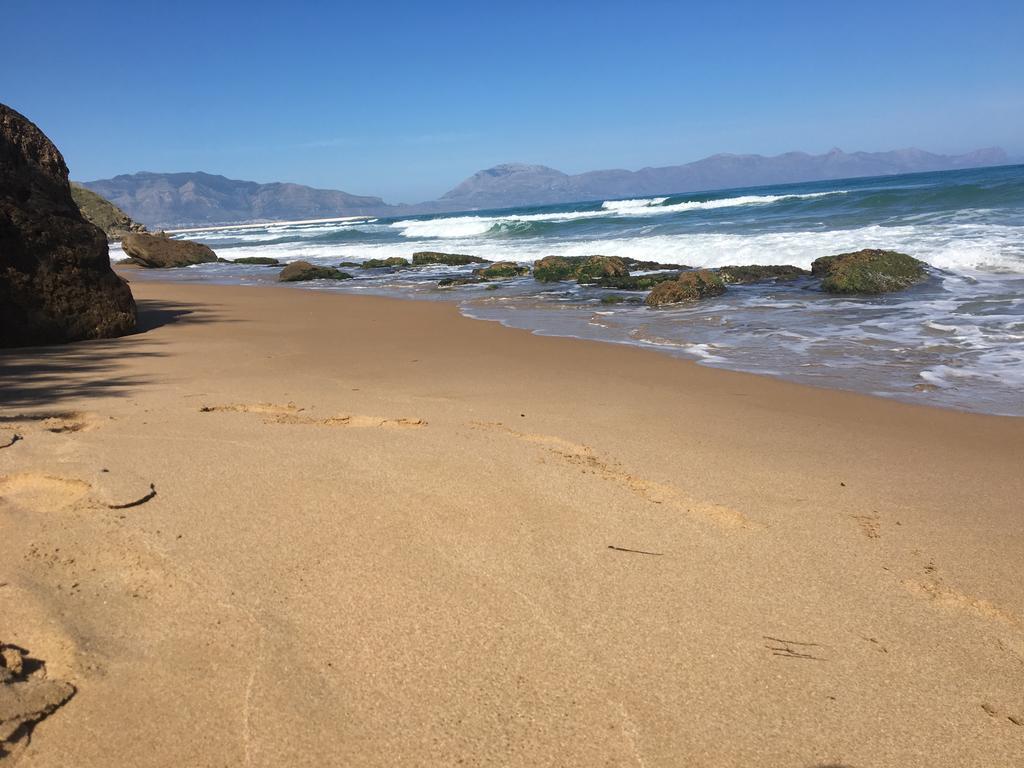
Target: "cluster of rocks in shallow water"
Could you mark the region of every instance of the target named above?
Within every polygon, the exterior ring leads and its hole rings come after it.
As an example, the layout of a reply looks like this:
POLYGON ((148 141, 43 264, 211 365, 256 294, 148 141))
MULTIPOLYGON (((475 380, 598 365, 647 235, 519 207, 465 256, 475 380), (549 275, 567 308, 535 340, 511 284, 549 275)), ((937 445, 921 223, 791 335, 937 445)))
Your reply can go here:
MULTIPOLYGON (((927 279, 926 264, 907 255, 891 251, 867 249, 816 259, 810 271, 791 265, 740 265, 703 269, 603 255, 575 257, 549 256, 535 261, 531 276, 541 283, 573 281, 598 288, 626 291, 649 292, 644 302, 651 307, 696 301, 724 294, 729 285, 746 285, 764 282, 782 282, 818 277, 822 291, 837 294, 880 294, 904 289, 927 279), (633 269, 646 274, 630 274, 633 269)), ((361 263, 343 262, 340 267, 397 270, 436 265, 461 266, 482 264, 468 276, 453 276, 440 279, 437 286, 445 288, 493 282, 531 275, 529 267, 510 261, 490 262, 475 256, 437 252, 417 252, 411 261, 398 257, 368 260, 361 263)), ((281 280, 348 279, 352 275, 330 267, 316 267, 306 262, 294 262, 281 273, 281 280)), ((602 298, 603 303, 637 302, 631 298, 614 294, 602 298)))

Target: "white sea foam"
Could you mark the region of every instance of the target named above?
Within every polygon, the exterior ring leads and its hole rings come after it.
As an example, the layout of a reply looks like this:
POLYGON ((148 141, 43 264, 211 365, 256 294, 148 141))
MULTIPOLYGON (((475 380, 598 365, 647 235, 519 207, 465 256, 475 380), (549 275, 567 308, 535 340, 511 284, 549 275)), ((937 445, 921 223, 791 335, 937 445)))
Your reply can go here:
POLYGON ((510 214, 502 216, 461 216, 397 221, 390 225, 407 238, 463 238, 484 235, 500 225, 518 222, 566 222, 575 220, 620 217, 657 216, 694 210, 703 210, 756 205, 765 205, 789 200, 814 198, 832 195, 846 194, 845 189, 825 192, 788 195, 751 195, 702 201, 684 201, 668 205, 664 204, 669 198, 652 198, 614 201, 605 201, 599 210, 557 212, 533 214, 510 214))

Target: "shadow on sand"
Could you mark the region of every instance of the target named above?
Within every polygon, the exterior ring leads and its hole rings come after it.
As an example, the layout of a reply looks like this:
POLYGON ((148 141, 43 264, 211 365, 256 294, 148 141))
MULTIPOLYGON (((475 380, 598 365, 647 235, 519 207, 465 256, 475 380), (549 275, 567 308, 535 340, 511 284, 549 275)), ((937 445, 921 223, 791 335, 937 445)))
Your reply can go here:
POLYGON ((138 326, 134 333, 120 338, 88 341, 41 347, 29 347, 0 350, 0 409, 52 406, 64 400, 95 396, 125 396, 134 388, 150 382, 148 377, 122 374, 124 363, 165 355, 157 349, 161 343, 144 337, 150 332, 167 325, 217 322, 222 320, 209 306, 154 300, 138 300, 138 326))

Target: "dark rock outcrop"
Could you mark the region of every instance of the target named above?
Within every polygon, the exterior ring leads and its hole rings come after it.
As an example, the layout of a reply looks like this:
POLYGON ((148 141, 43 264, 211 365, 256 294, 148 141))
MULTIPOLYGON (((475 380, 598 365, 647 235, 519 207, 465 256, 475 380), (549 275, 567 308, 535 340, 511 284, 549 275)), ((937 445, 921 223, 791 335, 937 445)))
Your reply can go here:
POLYGON ((819 258, 812 263, 812 275, 822 278, 822 289, 830 293, 843 294, 876 294, 899 291, 927 279, 926 264, 905 254, 892 251, 873 249, 865 249, 860 251, 819 258))
POLYGON ((268 257, 244 257, 233 260, 233 263, 247 265, 270 266, 279 266, 280 264, 279 259, 268 257))
POLYGON ((412 262, 414 266, 439 265, 458 266, 472 264, 485 264, 489 263, 486 259, 469 255, 424 251, 413 254, 412 262))
POLYGON ((204 263, 217 262, 218 258, 212 249, 203 244, 185 240, 175 240, 166 236, 143 233, 134 233, 123 237, 122 248, 133 263, 149 268, 179 268, 204 263))
POLYGON ((510 261, 496 262, 487 267, 474 270, 474 275, 490 280, 499 279, 505 279, 528 275, 531 270, 527 267, 523 266, 510 261))
POLYGON ((136 326, 136 307, 127 283, 115 274, 110 266, 105 233, 84 219, 71 196, 67 167, 59 151, 37 126, 14 110, 0 103, 0 347, 21 346, 110 337, 126 334, 136 326))
POLYGON ((146 227, 130 218, 127 214, 115 205, 98 194, 77 183, 72 182, 70 186, 72 197, 82 214, 86 219, 103 230, 106 234, 109 240, 116 241, 131 233, 138 232, 147 232, 146 227))
POLYGON ((719 275, 726 284, 750 284, 772 280, 777 281, 791 281, 810 274, 810 271, 791 265, 743 265, 722 267, 717 270, 719 275))
POLYGON ((655 286, 647 297, 645 303, 650 306, 658 306, 693 301, 723 294, 726 288, 720 277, 707 269, 680 273, 679 279, 662 282, 655 286))
POLYGON ((293 282, 317 280, 341 280, 352 279, 352 275, 331 267, 316 266, 306 261, 297 261, 289 264, 280 272, 278 280, 284 282, 293 282))

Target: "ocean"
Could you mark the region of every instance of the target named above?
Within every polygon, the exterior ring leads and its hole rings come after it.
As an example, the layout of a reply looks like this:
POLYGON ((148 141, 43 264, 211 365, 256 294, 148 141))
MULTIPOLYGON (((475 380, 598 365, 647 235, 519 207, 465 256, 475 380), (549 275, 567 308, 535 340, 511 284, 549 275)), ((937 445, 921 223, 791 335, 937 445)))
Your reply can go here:
MULTIPOLYGON (((493 284, 440 288, 436 283, 444 277, 469 275, 471 267, 429 267, 399 271, 350 269, 355 280, 286 285, 282 289, 326 290, 456 302, 464 315, 541 333, 636 345, 696 360, 706 365, 769 375, 820 386, 853 390, 914 402, 996 414, 1024 416, 1024 165, 795 184, 536 207, 356 221, 277 223, 245 228, 212 227, 179 235, 208 244, 224 259, 263 256, 328 265, 410 255, 424 249, 528 263, 547 255, 610 255, 697 267, 754 264, 791 264, 806 268, 818 257, 866 248, 893 249, 929 263, 929 280, 904 292, 876 297, 835 297, 819 291, 815 279, 730 287, 724 296, 689 305, 653 309, 637 303, 602 304, 601 296, 626 293, 567 283, 541 284, 528 277, 493 284)), ((229 264, 201 265, 179 270, 140 270, 137 278, 250 285, 275 284, 277 269, 229 264)), ((124 258, 114 247, 111 259, 124 258)))

